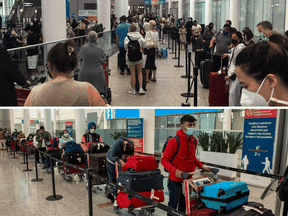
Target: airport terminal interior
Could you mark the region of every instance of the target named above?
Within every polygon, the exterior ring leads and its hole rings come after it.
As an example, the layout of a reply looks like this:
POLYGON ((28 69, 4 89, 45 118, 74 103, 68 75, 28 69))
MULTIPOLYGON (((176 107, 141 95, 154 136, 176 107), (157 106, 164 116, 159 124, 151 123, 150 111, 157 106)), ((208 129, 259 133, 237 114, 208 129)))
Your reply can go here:
MULTIPOLYGON (((124 136, 133 141, 135 146, 135 151, 153 154, 160 161, 164 144, 169 136, 174 137, 176 133, 181 127, 180 121, 182 116, 191 115, 196 119, 193 135, 198 141, 197 149, 195 155, 199 161, 219 165, 232 167, 239 170, 251 168, 248 170, 268 174, 277 173, 286 168, 288 164, 287 157, 287 110, 271 110, 205 109, 105 109, 32 109, 28 110, 16 109, 1 109, 0 114, 0 136, 4 133, 20 134, 24 137, 35 135, 38 129, 44 126, 44 130, 50 133, 52 138, 63 138, 66 129, 75 142, 80 144, 83 149, 88 150, 83 143, 83 135, 89 132, 88 128, 92 121, 96 124, 96 133, 100 135, 103 142, 112 148, 119 136, 124 136), (222 148, 218 151, 212 148, 213 139, 218 134, 228 143, 226 136, 232 136, 239 141, 234 150, 231 143, 227 144, 230 150, 222 148), (210 148, 204 151, 205 145, 203 135, 210 137, 210 148), (257 133, 253 133, 253 127, 249 126, 257 123, 257 133), (269 158, 269 167, 266 171, 265 158, 269 158), (249 162, 244 161, 247 153, 249 162)), ((72 174, 62 172, 60 163, 55 164, 53 181, 51 181, 51 168, 45 168, 45 156, 38 164, 33 151, 28 150, 27 161, 23 162, 25 156, 20 150, 14 151, 13 144, 9 145, 2 136, 1 142, 0 163, 1 199, 0 203, 2 215, 88 215, 89 209, 86 174, 80 171, 72 174), (52 182, 55 182, 56 195, 62 195, 63 199, 56 201, 49 201, 45 199, 53 193, 52 182), (44 181, 35 182, 35 175, 44 181)), ((273 179, 220 169, 216 181, 245 181, 250 191, 249 201, 261 203, 267 208, 272 210, 277 215, 282 215, 281 203, 275 191, 278 181, 274 182, 263 201, 259 198, 273 179)), ((94 215, 115 215, 112 202, 106 198, 107 190, 105 183, 93 184, 92 204, 94 215)), ((164 178, 163 183, 164 200, 163 204, 168 205, 169 195, 167 186, 168 176, 160 162, 159 167, 164 178)), ((197 168, 193 178, 205 175, 211 178, 216 178, 210 173, 200 174, 200 170, 197 168)), ((153 215, 162 215, 167 214, 162 209, 156 208, 153 215)), ((132 210, 137 215, 146 215, 144 209, 132 210)), ((128 215, 127 209, 120 209, 117 214, 128 215)))

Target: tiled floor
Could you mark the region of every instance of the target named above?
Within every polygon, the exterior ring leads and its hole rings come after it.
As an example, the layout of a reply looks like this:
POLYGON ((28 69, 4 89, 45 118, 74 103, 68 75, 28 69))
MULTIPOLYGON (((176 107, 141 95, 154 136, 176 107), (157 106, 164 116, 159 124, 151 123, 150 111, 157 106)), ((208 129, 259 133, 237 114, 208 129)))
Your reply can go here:
MULTIPOLYGON (((88 215, 88 194, 85 185, 85 181, 79 182, 77 175, 74 182, 66 182, 58 173, 56 168, 55 172, 56 194, 62 195, 63 199, 56 201, 47 201, 45 197, 52 195, 52 187, 51 174, 39 167, 39 177, 45 179, 40 182, 31 182, 31 179, 35 178, 35 172, 34 161, 30 159, 30 167, 34 170, 31 172, 23 172, 22 170, 27 166, 20 164, 23 160, 20 155, 16 155, 19 159, 11 159, 11 155, 8 155, 6 151, 0 151, 0 215, 9 216, 38 216, 47 215, 51 216, 76 215, 88 215)), ((105 206, 109 201, 104 195, 104 191, 98 191, 97 194, 93 193, 93 211, 94 215, 108 216, 109 215, 115 215, 112 206, 105 206), (97 208, 99 204, 101 208, 97 208)), ((276 196, 274 192, 262 202, 259 197, 265 189, 252 186, 249 186, 250 192, 250 201, 261 202, 263 203, 265 207, 274 210, 276 196)), ((164 204, 168 204, 167 178, 164 179, 165 193, 165 200, 164 204)), ((165 212, 157 209, 153 215, 165 215, 165 212)), ((122 215, 128 215, 127 210, 123 209, 117 214, 122 215)), ((161 166, 162 173, 167 176, 162 167, 161 166)), ((104 190, 104 185, 100 187, 104 190)), ((135 211, 138 215, 140 213, 135 211)))

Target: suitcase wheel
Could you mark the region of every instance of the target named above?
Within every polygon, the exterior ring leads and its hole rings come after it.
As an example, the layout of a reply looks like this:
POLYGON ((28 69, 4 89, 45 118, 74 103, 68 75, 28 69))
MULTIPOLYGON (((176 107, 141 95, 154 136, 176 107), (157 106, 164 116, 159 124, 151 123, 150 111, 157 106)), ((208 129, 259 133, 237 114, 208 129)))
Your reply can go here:
POLYGON ((119 206, 113 206, 113 209, 115 213, 119 213, 119 206))
POLYGON ((222 206, 218 212, 219 215, 223 214, 225 210, 222 206))

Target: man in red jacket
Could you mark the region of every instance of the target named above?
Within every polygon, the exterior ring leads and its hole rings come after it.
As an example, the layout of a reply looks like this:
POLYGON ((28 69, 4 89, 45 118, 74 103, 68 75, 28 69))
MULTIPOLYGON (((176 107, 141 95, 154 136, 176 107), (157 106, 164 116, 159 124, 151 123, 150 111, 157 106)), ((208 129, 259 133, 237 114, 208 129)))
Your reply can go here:
MULTIPOLYGON (((172 208, 177 209, 177 205, 179 211, 186 212, 185 197, 182 192, 182 184, 184 180, 181 175, 181 173, 186 172, 190 173, 195 171, 196 166, 200 169, 210 172, 210 167, 204 167, 201 162, 199 162, 195 155, 196 151, 197 139, 192 135, 195 130, 195 123, 196 119, 190 115, 184 115, 181 119, 181 129, 176 132, 176 134, 180 140, 180 147, 177 153, 172 161, 171 160, 173 156, 177 150, 177 142, 175 138, 170 139, 168 142, 161 161, 162 164, 169 172, 168 188, 169 192, 169 201, 168 206, 172 208)), ((168 216, 172 215, 168 213, 168 216)))

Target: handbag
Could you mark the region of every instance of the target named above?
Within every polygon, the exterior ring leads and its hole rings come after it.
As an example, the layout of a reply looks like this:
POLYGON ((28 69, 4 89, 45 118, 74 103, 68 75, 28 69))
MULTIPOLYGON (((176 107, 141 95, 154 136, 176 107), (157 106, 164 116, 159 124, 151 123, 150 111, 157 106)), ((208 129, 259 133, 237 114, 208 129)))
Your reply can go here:
POLYGON ((151 31, 149 31, 149 33, 151 37, 151 39, 147 40, 146 41, 146 49, 148 49, 148 50, 152 48, 157 48, 157 46, 156 42, 151 33, 151 31))

